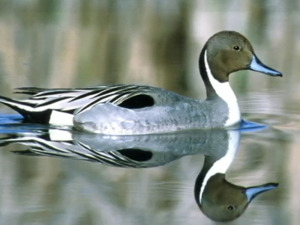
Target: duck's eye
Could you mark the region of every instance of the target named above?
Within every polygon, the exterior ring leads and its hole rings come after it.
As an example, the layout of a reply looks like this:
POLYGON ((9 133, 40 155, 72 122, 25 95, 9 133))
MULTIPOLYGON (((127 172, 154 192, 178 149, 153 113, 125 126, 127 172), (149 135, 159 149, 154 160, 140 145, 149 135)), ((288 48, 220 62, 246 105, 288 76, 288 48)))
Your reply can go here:
POLYGON ((233 49, 236 51, 240 51, 241 49, 241 47, 236 45, 237 46, 233 46, 233 49))
POLYGON ((230 211, 234 210, 236 208, 232 205, 228 205, 230 206, 227 206, 227 210, 230 211))

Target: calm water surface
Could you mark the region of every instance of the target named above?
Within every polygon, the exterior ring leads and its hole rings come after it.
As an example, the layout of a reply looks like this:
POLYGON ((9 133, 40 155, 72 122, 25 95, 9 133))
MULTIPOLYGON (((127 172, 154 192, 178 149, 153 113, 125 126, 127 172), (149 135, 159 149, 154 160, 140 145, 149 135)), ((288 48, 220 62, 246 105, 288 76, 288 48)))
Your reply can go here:
MULTIPOLYGON (((299 118, 295 109, 288 111, 265 104, 269 98, 274 97, 274 93, 258 95, 254 94, 240 99, 241 107, 245 113, 244 118, 269 126, 239 131, 191 132, 180 134, 120 137, 90 135, 53 129, 49 130, 46 126, 20 123, 20 117, 3 114, 0 117, 1 147, 0 156, 0 190, 1 206, 0 224, 150 224, 216 224, 213 220, 219 218, 222 210, 228 206, 226 198, 231 194, 236 197, 242 190, 238 188, 262 185, 270 182, 280 184, 277 188, 258 195, 249 205, 243 214, 228 224, 298 224, 300 208, 298 191, 300 186, 298 173, 299 169, 299 118), (207 174, 205 170, 224 156, 219 168, 221 180, 226 176, 227 181, 240 191, 227 191, 226 183, 219 191, 208 185, 209 189, 202 192, 195 186, 195 182, 207 174), (199 209, 196 199, 200 197, 198 192, 194 198, 194 189, 202 194, 202 204, 203 212, 199 209)), ((237 210, 246 200, 236 200, 233 205, 237 210)), ((230 211, 225 218, 230 218, 230 211)))

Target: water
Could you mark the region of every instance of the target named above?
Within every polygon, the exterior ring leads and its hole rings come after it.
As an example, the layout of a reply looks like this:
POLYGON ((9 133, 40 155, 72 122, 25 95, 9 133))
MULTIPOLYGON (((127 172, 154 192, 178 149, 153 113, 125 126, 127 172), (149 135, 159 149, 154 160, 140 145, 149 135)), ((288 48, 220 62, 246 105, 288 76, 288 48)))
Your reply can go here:
MULTIPOLYGON (((246 122, 242 130, 198 132, 186 132, 178 134, 131 136, 103 136, 59 130, 36 124, 23 124, 17 115, 1 114, 0 121, 1 145, 0 157, 1 179, 0 187, 1 193, 1 224, 206 224, 214 224, 213 220, 220 218, 215 212, 232 207, 243 208, 244 200, 226 200, 230 192, 225 183, 220 190, 213 191, 213 183, 225 179, 240 191, 234 192, 235 197, 242 191, 238 188, 262 185, 269 183, 280 184, 277 188, 257 195, 241 216, 229 223, 232 224, 297 224, 299 206, 296 195, 299 185, 297 173, 298 165, 299 118, 293 114, 277 115, 250 112, 255 110, 249 106, 254 101, 247 97, 240 100, 242 108, 246 108, 248 112, 244 117, 257 123, 246 122), (203 171, 219 160, 219 165, 215 169, 220 175, 211 184, 207 184, 209 191, 202 191, 194 184, 212 171, 203 171), (201 194, 202 212, 197 204, 201 194), (219 193, 217 198, 213 201, 214 192, 219 193), (198 194, 194 198, 194 188, 198 194), (247 103, 248 109, 243 104, 247 103), (10 144, 4 142, 9 140, 10 144)), ((234 215, 225 216, 234 220, 234 215)))

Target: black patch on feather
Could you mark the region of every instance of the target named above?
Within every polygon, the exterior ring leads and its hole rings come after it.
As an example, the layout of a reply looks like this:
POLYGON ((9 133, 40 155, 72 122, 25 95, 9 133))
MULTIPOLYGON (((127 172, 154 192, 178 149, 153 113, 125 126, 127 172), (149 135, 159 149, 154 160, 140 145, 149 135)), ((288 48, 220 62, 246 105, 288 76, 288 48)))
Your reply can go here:
POLYGON ((52 111, 53 110, 49 110, 51 109, 40 112, 30 112, 19 110, 15 110, 17 111, 24 116, 24 122, 33 122, 37 123, 48 124, 49 122, 52 111))
POLYGON ((153 155, 151 151, 147 151, 138 149, 121 149, 123 150, 118 150, 118 152, 130 159, 135 161, 142 162, 149 161, 152 157, 153 155))
POLYGON ((127 99, 118 105, 118 106, 130 109, 136 109, 140 108, 149 107, 153 106, 155 102, 153 98, 151 96, 143 94, 135 96, 134 96, 127 99))

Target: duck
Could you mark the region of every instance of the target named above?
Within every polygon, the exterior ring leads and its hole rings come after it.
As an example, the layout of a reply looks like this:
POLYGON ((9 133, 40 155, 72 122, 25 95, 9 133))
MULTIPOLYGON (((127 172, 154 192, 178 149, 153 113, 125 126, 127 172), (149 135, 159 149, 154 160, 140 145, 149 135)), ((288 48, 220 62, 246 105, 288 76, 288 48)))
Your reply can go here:
POLYGON ((24 118, 24 122, 42 123, 60 127, 67 127, 84 132, 113 135, 131 135, 174 132, 186 130, 222 128, 239 125, 242 121, 241 114, 236 97, 229 83, 229 75, 234 72, 242 70, 250 70, 277 77, 281 77, 282 73, 265 65, 256 55, 250 41, 243 35, 235 31, 220 31, 209 38, 200 52, 199 63, 200 73, 206 89, 206 100, 200 100, 180 95, 176 93, 162 88, 143 85, 125 84, 103 85, 85 88, 62 88, 50 89, 31 87, 16 88, 16 93, 30 95, 25 99, 16 99, 0 96, 0 102, 6 105, 21 114, 24 118))

